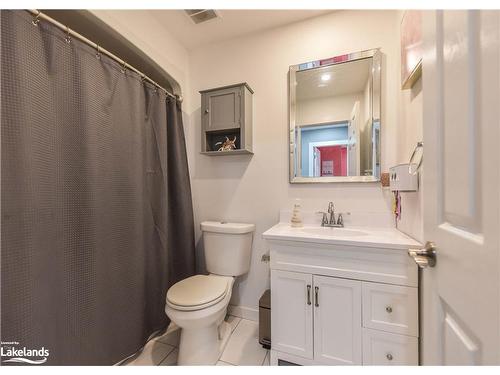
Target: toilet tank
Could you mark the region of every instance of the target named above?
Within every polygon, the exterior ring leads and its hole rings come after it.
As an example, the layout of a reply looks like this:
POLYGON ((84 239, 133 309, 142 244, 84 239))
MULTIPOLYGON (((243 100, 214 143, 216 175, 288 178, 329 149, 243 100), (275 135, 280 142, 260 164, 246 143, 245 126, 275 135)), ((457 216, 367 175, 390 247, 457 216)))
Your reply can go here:
POLYGON ((206 267, 208 272, 213 274, 225 276, 237 276, 242 275, 248 272, 250 264, 253 233, 255 229, 255 224, 232 223, 209 221, 201 222, 201 229, 203 237, 206 267))

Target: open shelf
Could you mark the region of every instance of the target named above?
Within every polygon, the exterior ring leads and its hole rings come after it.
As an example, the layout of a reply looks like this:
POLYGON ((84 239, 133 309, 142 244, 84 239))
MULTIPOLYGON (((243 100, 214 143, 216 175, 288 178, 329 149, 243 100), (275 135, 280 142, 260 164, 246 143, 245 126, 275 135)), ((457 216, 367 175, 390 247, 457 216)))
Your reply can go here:
POLYGON ((201 154, 211 156, 215 156, 234 155, 253 155, 253 152, 245 149, 235 149, 237 150, 225 151, 209 151, 201 152, 201 154))

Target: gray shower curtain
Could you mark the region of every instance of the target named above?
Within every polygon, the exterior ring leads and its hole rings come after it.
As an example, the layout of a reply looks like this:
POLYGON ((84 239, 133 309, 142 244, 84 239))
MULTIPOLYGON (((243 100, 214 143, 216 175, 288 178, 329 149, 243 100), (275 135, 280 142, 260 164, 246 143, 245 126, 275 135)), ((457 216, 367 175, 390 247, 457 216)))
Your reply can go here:
POLYGON ((48 349, 49 355, 26 357, 53 365, 111 365, 138 351, 153 333, 166 328, 168 321, 164 311, 166 291, 173 283, 194 273, 194 231, 190 185, 180 103, 155 90, 137 75, 105 56, 97 56, 93 48, 74 39, 67 43, 65 32, 44 21, 35 26, 28 12, 2 10, 1 18, 1 340, 4 348, 48 349))

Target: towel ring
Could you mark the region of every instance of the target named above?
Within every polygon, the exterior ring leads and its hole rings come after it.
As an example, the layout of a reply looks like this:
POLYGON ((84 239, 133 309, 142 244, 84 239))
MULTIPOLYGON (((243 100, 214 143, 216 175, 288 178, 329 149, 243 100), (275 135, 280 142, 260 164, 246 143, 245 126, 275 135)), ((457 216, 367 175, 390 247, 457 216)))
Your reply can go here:
POLYGON ((411 156, 409 161, 408 170, 409 174, 414 175, 420 170, 423 160, 423 142, 419 140, 416 145, 411 156), (412 169, 412 163, 414 158, 416 154, 419 149, 422 149, 422 153, 420 157, 420 159, 417 166, 413 172, 412 169))

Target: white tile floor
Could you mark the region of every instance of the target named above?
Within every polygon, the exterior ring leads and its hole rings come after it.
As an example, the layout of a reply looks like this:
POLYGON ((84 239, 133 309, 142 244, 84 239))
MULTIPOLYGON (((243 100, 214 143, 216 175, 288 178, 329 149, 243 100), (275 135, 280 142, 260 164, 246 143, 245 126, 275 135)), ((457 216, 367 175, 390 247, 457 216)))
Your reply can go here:
MULTIPOLYGON (((226 347, 217 364, 219 366, 254 366, 269 365, 269 351, 263 348, 258 342, 258 323, 254 321, 243 319, 229 315, 225 320, 231 324, 232 332, 226 347)), ((153 365, 168 366, 175 366, 177 362, 178 347, 180 334, 180 330, 175 325, 171 324, 164 335, 150 341, 136 358, 128 361, 124 365, 155 366, 153 365)))

